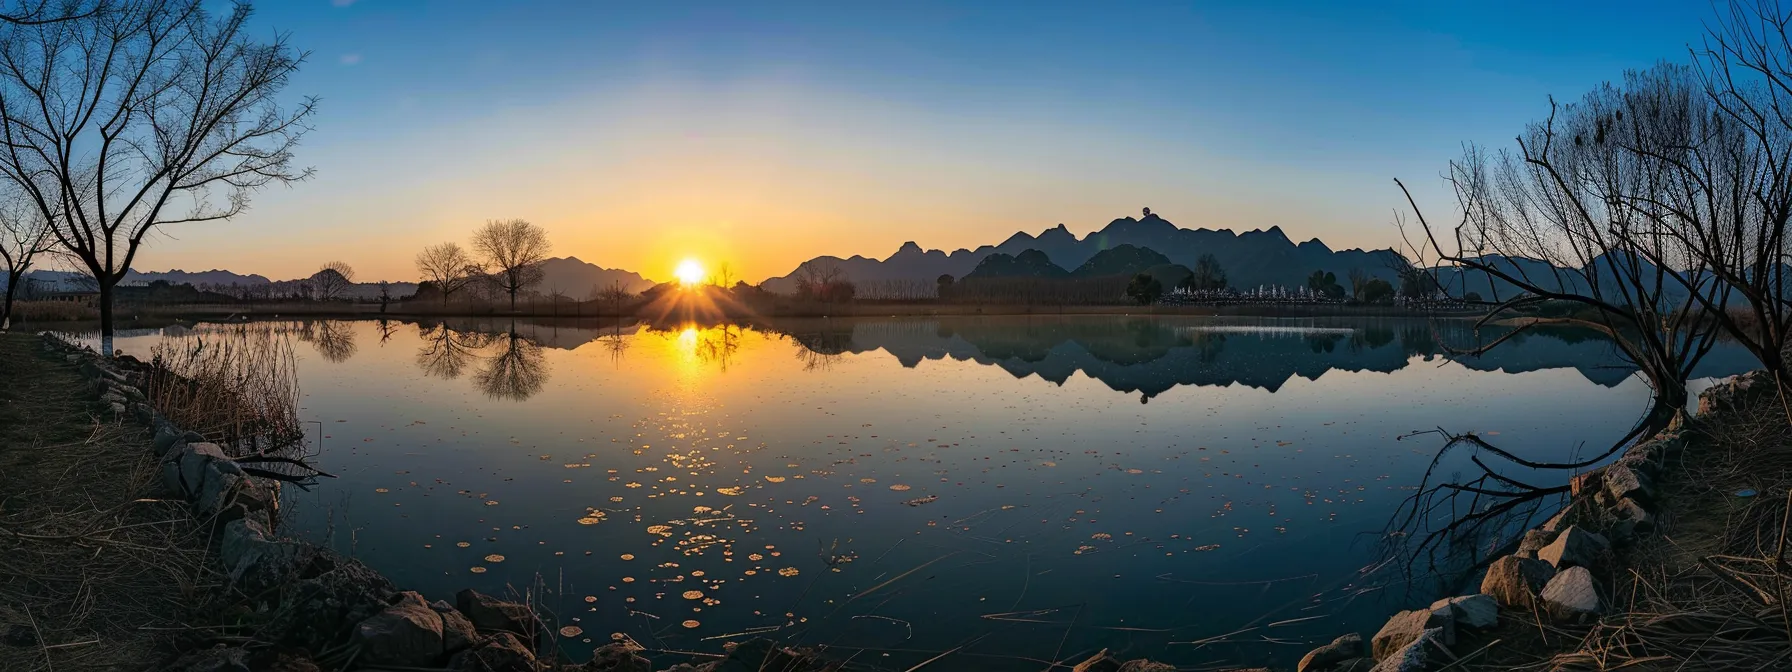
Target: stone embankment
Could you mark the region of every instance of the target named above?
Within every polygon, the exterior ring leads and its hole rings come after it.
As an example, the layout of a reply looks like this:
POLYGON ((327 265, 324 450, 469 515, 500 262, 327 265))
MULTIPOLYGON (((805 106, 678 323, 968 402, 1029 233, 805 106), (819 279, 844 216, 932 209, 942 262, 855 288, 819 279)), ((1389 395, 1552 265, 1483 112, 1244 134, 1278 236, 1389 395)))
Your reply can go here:
MULTIPOLYGON (((1691 431, 1683 414, 1657 435, 1635 443, 1610 464, 1572 477, 1568 505, 1540 526, 1525 533, 1513 552, 1491 562, 1476 594, 1441 599, 1424 608, 1404 611, 1392 616, 1366 643, 1359 634, 1348 634, 1307 654, 1296 667, 1296 672, 1427 672, 1454 665, 1478 651, 1458 642, 1473 640, 1475 647, 1495 645, 1484 634, 1500 627, 1502 614, 1535 628, 1535 621, 1579 625, 1600 618, 1609 608, 1601 587, 1616 569, 1613 552, 1653 532, 1660 505, 1656 486, 1686 455, 1691 431)), ((1699 422, 1721 422, 1726 413, 1746 407, 1758 397, 1776 389, 1766 373, 1758 371, 1724 380, 1700 395, 1699 422)))

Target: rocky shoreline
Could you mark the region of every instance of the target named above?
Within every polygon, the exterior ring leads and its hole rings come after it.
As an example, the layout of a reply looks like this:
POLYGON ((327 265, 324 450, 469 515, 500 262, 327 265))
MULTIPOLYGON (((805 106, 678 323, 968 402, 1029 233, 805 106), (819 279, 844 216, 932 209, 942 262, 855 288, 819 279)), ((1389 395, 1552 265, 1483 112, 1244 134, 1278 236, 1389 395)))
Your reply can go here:
MULTIPOLYGON (((176 426, 152 407, 144 394, 151 366, 128 357, 107 358, 46 333, 43 348, 79 366, 103 412, 136 419, 153 433, 152 448, 161 466, 162 488, 188 502, 193 516, 215 528, 215 560, 233 592, 247 597, 247 608, 265 622, 269 646, 224 646, 190 653, 163 669, 214 672, 245 670, 391 669, 519 672, 552 669, 591 672, 651 672, 655 669, 637 643, 622 639, 599 647, 590 661, 576 664, 558 658, 551 627, 528 606, 466 589, 457 593, 454 605, 400 589, 367 565, 322 547, 277 535, 279 482, 252 476, 225 448, 176 426)), ((1596 619, 1606 610, 1598 573, 1611 570, 1611 551, 1653 531, 1657 480, 1686 452, 1688 431, 1683 416, 1657 435, 1633 445, 1611 464, 1574 476, 1568 505, 1542 525, 1525 533, 1515 552, 1492 561, 1477 593, 1441 599, 1424 608, 1398 612, 1370 638, 1351 632, 1307 653, 1295 672, 1428 672, 1478 654, 1505 611, 1571 624, 1596 619)), ((727 672, 737 670, 836 670, 845 666, 814 650, 788 648, 758 638, 730 646, 725 655, 674 665, 665 672, 727 672)), ((1731 378, 1700 395, 1700 418, 1738 408, 1774 386, 1758 372, 1731 378)), ((1075 672, 1168 672, 1175 667, 1145 660, 1121 661, 1102 652, 1074 667, 1075 672)))

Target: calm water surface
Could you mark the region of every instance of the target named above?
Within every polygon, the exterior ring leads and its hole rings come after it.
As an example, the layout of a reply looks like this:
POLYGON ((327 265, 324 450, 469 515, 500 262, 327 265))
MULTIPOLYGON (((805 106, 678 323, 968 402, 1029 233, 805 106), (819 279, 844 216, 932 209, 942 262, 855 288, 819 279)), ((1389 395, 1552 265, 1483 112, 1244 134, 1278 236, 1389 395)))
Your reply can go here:
MULTIPOLYGON (((1409 320, 1020 318, 795 321, 752 326, 654 328, 591 323, 556 325, 501 321, 256 323, 296 338, 305 409, 326 470, 341 476, 305 493, 289 488, 286 531, 333 545, 435 599, 469 585, 495 594, 537 588, 562 622, 584 631, 564 641, 576 652, 623 633, 653 648, 712 652, 746 632, 836 648, 857 660, 901 670, 956 646, 957 669, 1029 669, 1103 648, 1185 664, 1293 662, 1315 642, 1352 629, 1371 633, 1388 613, 1439 590, 1436 579, 1375 570, 1390 513, 1414 490, 1439 441, 1397 436, 1434 427, 1480 432, 1521 456, 1556 458, 1619 438, 1641 414, 1649 392, 1600 340, 1568 334, 1534 334, 1479 360, 1451 361, 1436 345, 1474 337, 1461 327, 1409 320)), ((160 340, 238 328, 203 324, 119 336, 118 348, 145 358, 160 340)), ((1711 355, 1701 376, 1727 375, 1752 368, 1741 351, 1725 345, 1711 355)))

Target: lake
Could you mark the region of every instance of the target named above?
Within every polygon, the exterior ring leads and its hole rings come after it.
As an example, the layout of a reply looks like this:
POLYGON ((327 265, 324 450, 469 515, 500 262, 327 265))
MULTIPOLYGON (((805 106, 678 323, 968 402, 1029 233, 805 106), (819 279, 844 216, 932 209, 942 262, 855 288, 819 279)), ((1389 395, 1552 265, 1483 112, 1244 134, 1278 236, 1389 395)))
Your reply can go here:
MULTIPOLYGON (((1451 359, 1438 344, 1472 341, 1466 323, 1393 320, 1092 317, 799 320, 727 326, 461 320, 211 323, 118 334, 117 348, 143 358, 164 338, 268 328, 292 335, 318 466, 341 477, 284 493, 283 531, 333 545, 434 599, 468 586, 495 594, 535 590, 563 624, 583 630, 561 644, 582 652, 620 632, 654 649, 710 652, 753 634, 831 648, 856 660, 902 670, 952 649, 958 668, 1038 670, 1043 662, 1079 658, 1101 648, 1186 665, 1293 663, 1315 643, 1354 629, 1369 636, 1389 613, 1458 586, 1461 577, 1393 571, 1382 550, 1391 515, 1413 491, 1443 441, 1415 430, 1475 431, 1520 456, 1558 458, 1611 444, 1642 414, 1650 393, 1603 341, 1579 332, 1535 332, 1478 359, 1451 359)), ((1698 375, 1728 376, 1754 367, 1740 348, 1720 344, 1698 375)), ((1467 465, 1453 457, 1439 473, 1467 465)))

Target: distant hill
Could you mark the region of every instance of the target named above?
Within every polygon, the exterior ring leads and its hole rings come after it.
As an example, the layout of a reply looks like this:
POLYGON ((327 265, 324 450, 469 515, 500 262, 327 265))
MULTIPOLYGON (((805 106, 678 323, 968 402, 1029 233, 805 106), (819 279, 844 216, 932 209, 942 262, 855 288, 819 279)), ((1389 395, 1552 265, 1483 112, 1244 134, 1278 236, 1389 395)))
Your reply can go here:
POLYGON ((655 283, 634 272, 618 269, 607 269, 581 260, 575 257, 551 258, 543 262, 544 280, 536 289, 544 294, 558 290, 567 296, 582 300, 587 298, 596 289, 604 288, 614 282, 621 282, 628 292, 638 293, 652 287, 655 283))
POLYGON ((1098 277, 1118 275, 1134 275, 1155 266, 1168 265, 1172 263, 1167 257, 1153 250, 1128 244, 1124 244, 1099 252, 1076 268, 1071 274, 1078 277, 1098 277))
POLYGON ((1016 255, 997 253, 984 257, 970 273, 966 274, 963 279, 970 280, 989 278, 1010 278, 1021 277, 1044 278, 1062 278, 1068 275, 1067 271, 1053 263, 1044 252, 1034 249, 1027 249, 1016 255))
MULTIPOLYGON (((1079 239, 1062 224, 1034 235, 1020 231, 999 244, 948 253, 938 250, 925 250, 911 241, 885 259, 822 256, 798 265, 831 265, 856 283, 932 281, 943 273, 960 279, 973 272, 984 259, 998 253, 1016 257, 1028 250, 1038 250, 1061 269, 1079 269, 1101 252, 1127 245, 1156 251, 1166 262, 1192 268, 1201 254, 1213 254, 1222 264, 1233 286, 1241 288, 1264 286, 1301 287, 1313 270, 1325 270, 1345 278, 1353 268, 1395 283, 1399 279, 1393 268, 1398 256, 1391 250, 1333 250, 1317 239, 1295 244, 1277 226, 1266 230, 1235 233, 1230 230, 1183 229, 1153 213, 1138 219, 1130 217, 1118 219, 1079 239)), ((795 290, 791 274, 766 280, 765 288, 787 294, 795 290)))
MULTIPOLYGON (((536 288, 544 294, 558 289, 571 297, 585 300, 594 287, 600 288, 618 280, 631 292, 640 292, 655 284, 634 272, 617 269, 606 269, 573 257, 548 259, 544 263, 544 281, 536 288)), ((276 294, 292 294, 306 278, 275 281, 259 274, 240 274, 225 270, 191 272, 176 269, 164 272, 129 271, 121 284, 127 286, 144 286, 156 281, 165 281, 175 285, 188 284, 205 289, 239 286, 251 287, 270 286, 276 294)), ((83 275, 70 271, 36 270, 27 274, 27 279, 43 284, 51 291, 78 289, 83 275)), ((344 292, 348 298, 373 299, 378 297, 380 292, 378 281, 357 283, 344 292)), ((417 285, 413 282, 390 282, 387 289, 395 298, 415 294, 417 285)), ((4 287, 4 278, 0 276, 0 288, 4 287)))

